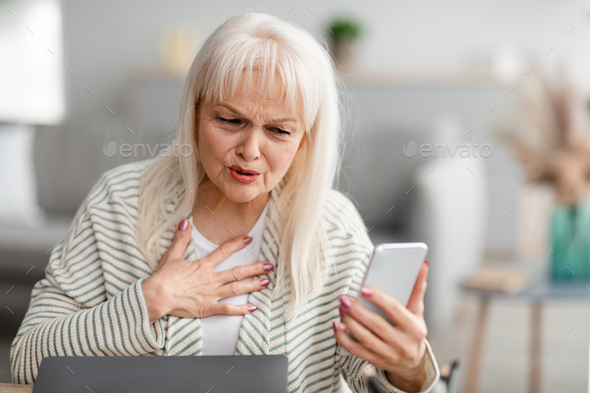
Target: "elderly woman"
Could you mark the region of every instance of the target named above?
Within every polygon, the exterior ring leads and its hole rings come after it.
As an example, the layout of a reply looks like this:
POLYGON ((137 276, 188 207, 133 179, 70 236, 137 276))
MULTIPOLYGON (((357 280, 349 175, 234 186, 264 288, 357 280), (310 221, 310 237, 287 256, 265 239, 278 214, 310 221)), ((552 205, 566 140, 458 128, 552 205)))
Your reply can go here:
POLYGON ((429 391, 439 377, 438 368, 426 338, 423 303, 428 265, 425 261, 407 308, 377 288, 360 287, 373 248, 360 215, 349 198, 332 188, 338 169, 341 132, 337 78, 328 52, 306 31, 273 17, 254 13, 229 19, 211 34, 194 59, 183 92, 177 139, 193 153, 172 154, 115 168, 101 177, 80 207, 65 238, 52 251, 45 278, 34 286, 30 307, 11 348, 12 377, 16 383, 34 383, 41 360, 48 356, 228 355, 283 354, 289 358, 288 392, 338 392, 341 374, 354 392, 368 392, 362 375, 367 367, 389 391, 429 391), (382 309, 396 324, 392 325, 354 300, 359 293, 382 309), (340 354, 338 346, 348 348, 350 355, 340 354), (359 341, 349 338, 347 330, 359 341))

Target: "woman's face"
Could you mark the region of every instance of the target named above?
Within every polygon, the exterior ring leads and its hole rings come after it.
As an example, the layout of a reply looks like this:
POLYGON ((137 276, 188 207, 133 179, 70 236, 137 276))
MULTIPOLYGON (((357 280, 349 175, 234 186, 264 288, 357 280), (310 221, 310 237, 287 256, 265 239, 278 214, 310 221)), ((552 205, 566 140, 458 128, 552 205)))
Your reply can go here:
POLYGON ((298 149, 302 146, 305 128, 301 113, 290 113, 279 101, 281 88, 280 81, 275 82, 275 90, 271 97, 264 100, 257 94, 257 76, 254 72, 250 87, 243 95, 240 86, 235 96, 217 104, 206 103, 199 109, 198 149, 201 161, 207 176, 224 194, 227 198, 235 202, 248 202, 260 195, 269 193, 279 182, 287 172, 298 149))

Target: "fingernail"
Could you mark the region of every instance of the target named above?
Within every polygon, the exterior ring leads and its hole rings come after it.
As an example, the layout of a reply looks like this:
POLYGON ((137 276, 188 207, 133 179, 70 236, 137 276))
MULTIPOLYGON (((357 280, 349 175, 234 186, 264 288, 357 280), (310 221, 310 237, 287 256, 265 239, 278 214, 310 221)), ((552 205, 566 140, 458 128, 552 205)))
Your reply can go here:
POLYGON ((351 300, 343 296, 340 296, 339 299, 340 303, 346 307, 351 307, 352 305, 352 304, 351 300))
POLYGON ((268 279, 262 279, 260 282, 260 284, 261 286, 265 286, 269 284, 270 282, 270 280, 268 279))
POLYGON ((249 244, 252 240, 252 239, 253 238, 248 236, 244 238, 243 241, 245 244, 249 244))
POLYGON ((256 310, 257 308, 257 306, 249 306, 248 305, 247 310, 251 312, 256 310))
POLYGON ((362 287, 360 292, 365 296, 372 296, 374 294, 373 290, 367 287, 362 287))
POLYGON ((427 266, 429 266, 429 261, 427 258, 425 261, 427 266))
POLYGON ((342 307, 340 305, 339 310, 339 311, 341 318, 344 318, 346 314, 346 310, 342 307))
POLYGON ((334 320, 333 325, 334 332, 337 332, 338 330, 337 322, 335 321, 334 320))
POLYGON ((265 271, 270 271, 274 269, 274 266, 271 264, 266 264, 262 266, 265 271))
POLYGON ((188 227, 188 220, 186 217, 182 219, 178 226, 178 229, 182 231, 186 230, 188 227))

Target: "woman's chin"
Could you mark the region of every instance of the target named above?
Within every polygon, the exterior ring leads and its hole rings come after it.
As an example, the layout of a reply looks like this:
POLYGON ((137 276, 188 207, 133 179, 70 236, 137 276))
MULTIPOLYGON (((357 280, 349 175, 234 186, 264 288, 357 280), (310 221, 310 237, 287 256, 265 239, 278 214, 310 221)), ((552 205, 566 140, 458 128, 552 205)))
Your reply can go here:
POLYGON ((241 203, 248 202, 254 199, 263 192, 257 187, 251 184, 234 184, 224 188, 224 194, 226 197, 234 202, 241 203))

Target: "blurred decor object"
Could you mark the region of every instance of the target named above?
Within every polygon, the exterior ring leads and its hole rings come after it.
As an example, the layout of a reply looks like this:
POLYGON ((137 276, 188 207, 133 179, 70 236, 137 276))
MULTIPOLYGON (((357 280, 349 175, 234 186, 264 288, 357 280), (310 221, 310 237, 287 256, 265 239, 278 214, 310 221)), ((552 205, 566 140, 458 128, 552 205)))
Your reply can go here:
POLYGON ((192 60, 195 54, 196 44, 196 34, 194 30, 188 27, 175 27, 162 30, 160 37, 160 52, 161 62, 166 71, 173 75, 182 77, 186 75, 190 66, 192 60))
POLYGON ((551 260, 551 275, 553 279, 582 280, 590 278, 590 200, 588 196, 590 177, 590 124, 585 100, 578 96, 571 83, 561 74, 557 80, 553 81, 539 73, 531 73, 523 82, 524 115, 518 131, 505 134, 513 146, 524 167, 526 178, 532 184, 548 184, 553 188, 555 201, 550 216, 550 244, 547 246, 551 260))
POLYGON ((76 69, 68 71, 64 65, 61 2, 57 0, 29 0, 27 1, 3 1, 3 20, 0 26, 0 115, 0 121, 27 124, 57 125, 61 123, 65 116, 65 73, 71 76, 76 69))
POLYGON ((353 65, 354 47, 361 30, 360 23, 355 19, 351 17, 340 17, 332 20, 332 22, 327 26, 331 34, 329 33, 331 50, 335 63, 339 69, 350 69, 353 65))

